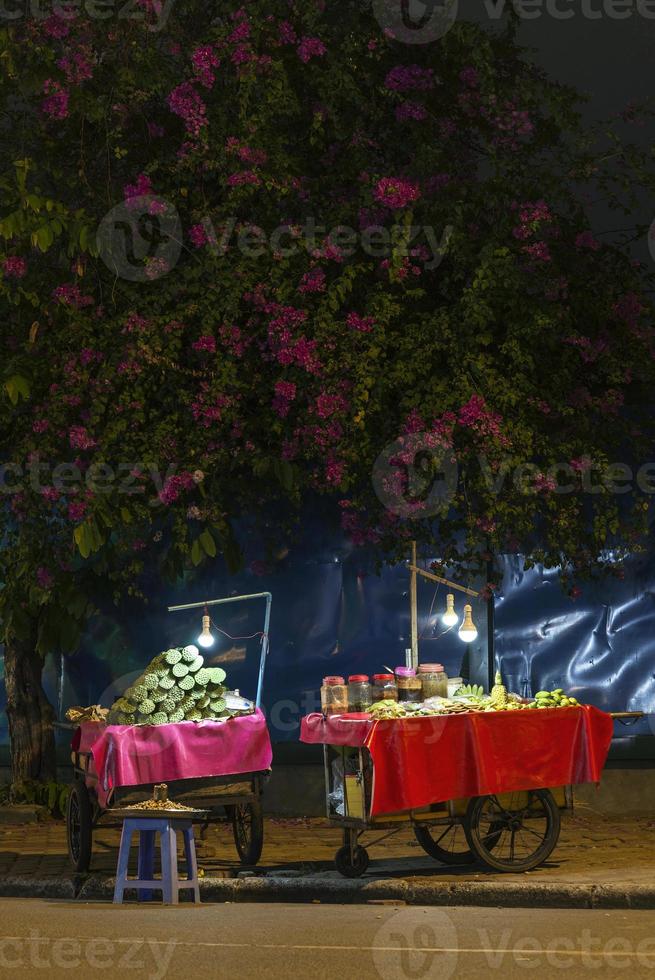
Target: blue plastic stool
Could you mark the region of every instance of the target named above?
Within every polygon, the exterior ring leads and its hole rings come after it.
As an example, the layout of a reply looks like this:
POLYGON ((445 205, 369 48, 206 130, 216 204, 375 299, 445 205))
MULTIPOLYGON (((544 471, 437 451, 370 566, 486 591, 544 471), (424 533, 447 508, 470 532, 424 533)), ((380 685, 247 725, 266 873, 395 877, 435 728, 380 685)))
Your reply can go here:
POLYGON ((126 817, 123 822, 113 903, 122 903, 125 889, 136 889, 139 901, 151 900, 153 890, 162 890, 163 904, 179 904, 179 890, 193 890, 194 902, 200 902, 199 887, 193 827, 190 820, 157 817, 126 817), (132 837, 134 833, 139 833, 138 873, 137 878, 128 878, 128 866, 132 837), (183 833, 187 878, 180 880, 178 876, 177 847, 177 831, 183 833), (154 860, 155 836, 158 832, 160 836, 162 874, 160 879, 154 878, 154 860))

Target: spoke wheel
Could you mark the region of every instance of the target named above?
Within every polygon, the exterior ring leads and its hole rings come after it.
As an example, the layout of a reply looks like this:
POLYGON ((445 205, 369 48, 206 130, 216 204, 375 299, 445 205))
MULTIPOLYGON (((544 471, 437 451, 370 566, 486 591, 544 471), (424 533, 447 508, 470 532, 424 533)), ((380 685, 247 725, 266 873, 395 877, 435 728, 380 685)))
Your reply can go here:
POLYGON ((551 793, 547 790, 532 790, 527 793, 527 803, 524 793, 514 795, 504 807, 495 795, 471 799, 467 812, 466 832, 469 845, 474 853, 486 864, 493 869, 506 872, 518 872, 530 870, 541 864, 549 857, 558 841, 561 823, 559 810, 551 793))
POLYGON ((257 800, 251 803, 239 804, 232 806, 232 822, 234 838, 237 851, 242 864, 249 865, 255 865, 260 859, 263 847, 263 814, 261 800, 257 800))
POLYGON ((88 791, 84 783, 80 780, 76 780, 71 789, 68 800, 66 818, 68 847, 70 860, 75 871, 82 873, 89 870, 92 848, 92 815, 91 804, 88 791))
POLYGON ((367 850, 360 845, 356 845, 353 850, 353 854, 351 857, 351 850, 349 846, 344 846, 337 851, 335 857, 335 865, 340 874, 346 877, 351 878, 359 877, 364 874, 368 867, 369 863, 369 856, 367 850))
POLYGON ((431 857, 447 865, 459 865, 475 863, 476 857, 468 845, 464 825, 455 822, 446 826, 440 825, 414 825, 414 832, 416 839, 425 852, 431 857))

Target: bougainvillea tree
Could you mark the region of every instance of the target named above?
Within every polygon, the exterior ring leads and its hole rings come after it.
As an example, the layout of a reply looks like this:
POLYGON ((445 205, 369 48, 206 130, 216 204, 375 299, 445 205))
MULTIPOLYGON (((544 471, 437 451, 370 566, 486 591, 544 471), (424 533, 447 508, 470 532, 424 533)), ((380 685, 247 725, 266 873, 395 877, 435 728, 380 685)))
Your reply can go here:
POLYGON ((239 564, 233 522, 244 515, 287 514, 311 494, 333 497, 351 537, 391 555, 403 552, 410 537, 429 542, 445 563, 486 563, 490 551, 521 549, 533 559, 566 567, 602 565, 609 543, 635 544, 645 521, 643 496, 616 493, 616 462, 637 462, 653 438, 649 404, 655 347, 642 272, 622 249, 591 230, 585 208, 590 194, 629 211, 631 190, 651 183, 635 150, 604 129, 601 144, 581 126, 575 94, 545 79, 506 30, 495 35, 461 22, 431 45, 404 44, 357 3, 266 0, 226 5, 213 21, 204 4, 140 0, 125 16, 92 7, 16 19, 2 28, 3 106, 1 268, 3 383, 3 587, 0 598, 15 776, 52 773, 51 713, 40 684, 41 657, 49 650, 72 650, 98 593, 139 593, 146 564, 173 576, 220 553, 239 564))

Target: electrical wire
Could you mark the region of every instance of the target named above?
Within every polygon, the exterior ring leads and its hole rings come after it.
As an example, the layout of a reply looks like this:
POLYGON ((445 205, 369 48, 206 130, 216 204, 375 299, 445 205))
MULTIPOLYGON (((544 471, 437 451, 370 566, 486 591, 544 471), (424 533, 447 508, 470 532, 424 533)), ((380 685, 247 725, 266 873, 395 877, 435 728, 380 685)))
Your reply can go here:
POLYGON ((210 620, 211 624, 215 630, 228 638, 232 640, 245 640, 258 637, 264 638, 265 634, 262 630, 249 635, 243 636, 234 636, 217 626, 217 625, 211 618, 210 620))

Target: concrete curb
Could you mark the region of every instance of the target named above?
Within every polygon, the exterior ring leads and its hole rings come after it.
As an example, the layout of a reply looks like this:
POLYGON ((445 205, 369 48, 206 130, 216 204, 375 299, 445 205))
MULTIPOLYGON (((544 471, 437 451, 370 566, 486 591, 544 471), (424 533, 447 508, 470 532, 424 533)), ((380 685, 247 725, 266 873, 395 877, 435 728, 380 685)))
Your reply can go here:
MULTIPOLYGON (((205 878, 201 880, 201 897, 204 902, 267 902, 343 904, 362 904, 377 902, 432 906, 462 906, 526 908, 655 909, 655 887, 639 885, 552 884, 532 882, 509 882, 494 878, 483 882, 439 883, 401 879, 341 879, 310 875, 299 878, 270 875, 263 877, 229 878, 205 878)), ((114 881, 111 877, 92 875, 85 878, 38 878, 31 876, 17 876, 0 880, 0 897, 25 897, 86 901, 112 901, 114 881)))

